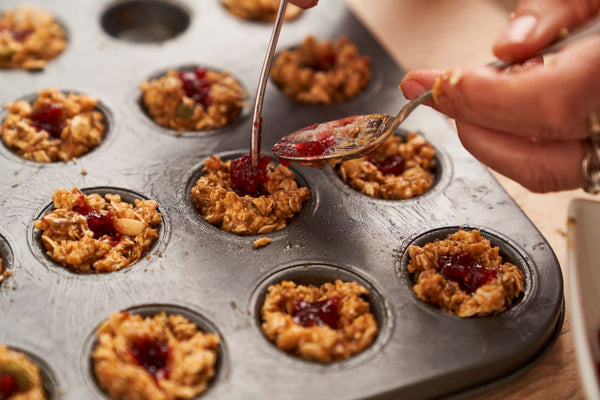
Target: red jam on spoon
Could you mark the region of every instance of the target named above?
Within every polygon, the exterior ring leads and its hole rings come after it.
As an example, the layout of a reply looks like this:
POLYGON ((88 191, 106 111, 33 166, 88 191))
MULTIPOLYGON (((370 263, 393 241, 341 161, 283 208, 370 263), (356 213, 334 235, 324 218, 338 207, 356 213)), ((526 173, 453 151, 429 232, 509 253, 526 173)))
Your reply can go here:
POLYGON ((302 326, 309 327, 321 325, 327 325, 336 330, 339 326, 339 314, 338 309, 339 305, 339 301, 337 297, 330 297, 321 301, 313 302, 304 301, 300 297, 294 300, 291 314, 295 322, 302 326))
POLYGON ((143 336, 138 338, 130 344, 129 350, 138 364, 144 368, 154 379, 168 379, 170 375, 171 369, 169 362, 171 351, 170 347, 166 344, 146 336, 143 336))
POLYGON ((471 254, 466 253, 450 256, 438 256, 438 271, 447 279, 456 282, 462 290, 468 293, 474 293, 479 287, 493 279, 497 276, 497 271, 492 269, 486 268, 481 265, 475 260, 471 254))

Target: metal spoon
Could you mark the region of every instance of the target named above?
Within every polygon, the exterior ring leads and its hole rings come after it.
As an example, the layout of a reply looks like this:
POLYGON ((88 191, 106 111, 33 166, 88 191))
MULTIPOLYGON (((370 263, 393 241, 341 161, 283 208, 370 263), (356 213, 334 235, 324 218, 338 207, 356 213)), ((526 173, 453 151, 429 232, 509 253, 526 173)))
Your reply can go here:
MULTIPOLYGON (((410 114, 415 108, 433 97, 433 90, 429 89, 404 105, 395 117, 385 114, 373 114, 352 116, 340 119, 312 125, 296 131, 284 137, 273 147, 272 151, 279 159, 300 164, 321 167, 327 164, 334 164, 346 160, 360 157, 368 153, 385 141, 410 114)), ((575 41, 592 34, 600 32, 600 14, 583 26, 553 43, 536 54, 534 58, 554 52, 575 41)), ((503 69, 515 64, 501 61, 497 61, 487 65, 503 69)))
POLYGON ((264 94, 270 71, 275 50, 282 24, 284 15, 288 0, 281 0, 268 47, 263 64, 256 96, 253 114, 251 136, 251 140, 250 159, 253 167, 257 169, 261 143, 262 119, 262 106, 264 98, 264 94))

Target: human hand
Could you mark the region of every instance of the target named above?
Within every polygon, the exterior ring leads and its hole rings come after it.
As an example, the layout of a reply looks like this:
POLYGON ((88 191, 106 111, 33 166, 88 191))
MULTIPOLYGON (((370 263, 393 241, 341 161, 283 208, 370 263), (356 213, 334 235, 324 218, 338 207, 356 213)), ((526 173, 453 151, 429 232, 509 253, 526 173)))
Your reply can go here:
MULTIPOLYGON (((577 188, 585 185, 581 164, 584 154, 583 140, 590 135, 590 114, 600 112, 600 37, 595 36, 573 44, 547 59, 545 65, 539 62, 527 62, 521 66, 502 71, 489 67, 464 67, 453 71, 431 70, 418 70, 409 72, 400 85, 407 99, 412 99, 426 89, 435 86, 436 98, 430 105, 456 120, 459 137, 465 148, 485 164, 536 192, 544 192, 577 188)), ((494 46, 494 55, 506 61, 527 59, 552 42, 563 29, 576 27, 598 13, 600 3, 584 0, 520 0, 511 21, 494 46)))
POLYGON ((302 8, 306 9, 309 8, 316 6, 318 2, 318 0, 289 0, 290 3, 302 8))

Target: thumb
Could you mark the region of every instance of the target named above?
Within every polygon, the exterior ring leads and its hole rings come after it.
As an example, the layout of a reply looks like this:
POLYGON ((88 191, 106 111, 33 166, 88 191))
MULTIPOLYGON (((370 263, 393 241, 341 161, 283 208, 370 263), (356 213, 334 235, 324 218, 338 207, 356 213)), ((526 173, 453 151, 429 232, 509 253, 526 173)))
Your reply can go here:
POLYGON ((515 11, 511 16, 510 22, 495 43, 493 50, 496 57, 506 61, 521 61, 531 57, 537 52, 557 39, 560 35, 565 33, 565 29, 569 30, 579 25, 597 13, 600 8, 600 2, 587 0, 520 0, 515 11))

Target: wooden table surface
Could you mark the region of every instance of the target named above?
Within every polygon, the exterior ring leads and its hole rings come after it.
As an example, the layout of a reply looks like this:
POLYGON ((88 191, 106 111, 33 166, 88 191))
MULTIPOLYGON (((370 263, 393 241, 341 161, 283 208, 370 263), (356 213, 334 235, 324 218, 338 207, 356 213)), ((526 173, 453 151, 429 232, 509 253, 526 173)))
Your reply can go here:
MULTIPOLYGON (((483 64, 494 59, 491 50, 493 42, 506 25, 510 11, 493 0, 346 0, 355 13, 393 57, 406 70, 421 68, 449 68, 470 64, 483 64)), ((545 400, 584 399, 585 395, 578 375, 569 317, 567 292, 565 292, 567 303, 567 313, 561 334, 549 353, 537 366, 518 378, 469 398, 469 400, 492 400, 541 399, 545 400)), ((557 257, 562 269, 566 290, 568 286, 566 232, 566 223, 568 206, 571 200, 577 198, 595 198, 580 190, 543 194, 532 193, 515 182, 495 173, 493 174, 549 242, 557 257)))

